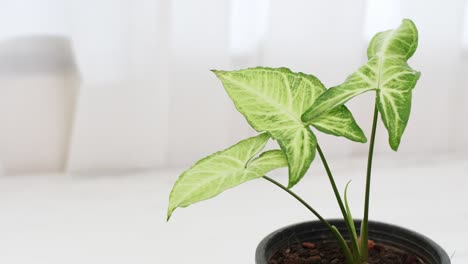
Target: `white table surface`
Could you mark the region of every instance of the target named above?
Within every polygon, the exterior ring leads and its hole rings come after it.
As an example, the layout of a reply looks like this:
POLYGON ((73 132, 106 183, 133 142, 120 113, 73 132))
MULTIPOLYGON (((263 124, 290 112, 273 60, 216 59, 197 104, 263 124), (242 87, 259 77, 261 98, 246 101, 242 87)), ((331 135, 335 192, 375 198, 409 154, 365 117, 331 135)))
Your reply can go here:
MULTIPOLYGON (((97 175, 32 175, 0 177, 0 263, 16 264, 31 263, 37 264, 94 263, 182 264, 191 263, 215 264, 254 263, 254 248, 264 236, 275 229, 289 224, 315 218, 292 198, 265 180, 256 180, 224 193, 217 198, 183 209, 176 210, 171 221, 166 223, 165 216, 170 189, 181 169, 119 173, 104 173, 97 175)), ((375 163, 370 218, 404 226, 427 235, 443 246, 456 264, 468 264, 468 193, 468 157, 445 156, 428 159, 403 159, 399 161, 389 161, 383 157, 377 157, 375 163)), ((326 217, 338 217, 339 213, 322 167, 317 159, 308 175, 294 190, 301 195, 326 217)), ((361 215, 365 164, 362 159, 352 159, 342 163, 332 162, 338 183, 341 188, 349 179, 353 180, 349 190, 351 207, 356 218, 361 215)), ((284 182, 284 171, 277 171, 276 178, 284 182)))

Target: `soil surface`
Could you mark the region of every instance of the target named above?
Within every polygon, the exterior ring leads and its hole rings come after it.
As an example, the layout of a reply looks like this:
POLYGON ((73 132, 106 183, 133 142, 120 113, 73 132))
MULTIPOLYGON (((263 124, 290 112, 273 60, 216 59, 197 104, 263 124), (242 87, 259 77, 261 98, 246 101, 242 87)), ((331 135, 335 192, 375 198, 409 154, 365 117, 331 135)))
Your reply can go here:
MULTIPOLYGON (((269 262, 269 264, 346 264, 345 258, 338 244, 334 241, 322 241, 317 243, 305 242, 292 244, 288 247, 280 250, 273 256, 269 262)), ((396 248, 373 242, 374 241, 369 240, 369 264, 424 264, 424 262, 418 257, 396 248)))

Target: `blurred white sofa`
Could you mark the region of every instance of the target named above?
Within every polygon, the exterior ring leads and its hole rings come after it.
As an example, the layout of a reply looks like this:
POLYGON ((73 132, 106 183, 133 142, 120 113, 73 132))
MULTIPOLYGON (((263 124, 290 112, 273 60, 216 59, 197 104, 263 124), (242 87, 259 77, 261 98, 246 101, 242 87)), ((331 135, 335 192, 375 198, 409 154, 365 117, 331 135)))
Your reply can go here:
POLYGON ((6 174, 14 174, 32 172, 40 172, 62 171, 65 166, 78 84, 77 73, 71 50, 70 42, 66 38, 48 35, 27 35, 29 36, 11 38, 0 42, 0 153, 1 166, 6 174))

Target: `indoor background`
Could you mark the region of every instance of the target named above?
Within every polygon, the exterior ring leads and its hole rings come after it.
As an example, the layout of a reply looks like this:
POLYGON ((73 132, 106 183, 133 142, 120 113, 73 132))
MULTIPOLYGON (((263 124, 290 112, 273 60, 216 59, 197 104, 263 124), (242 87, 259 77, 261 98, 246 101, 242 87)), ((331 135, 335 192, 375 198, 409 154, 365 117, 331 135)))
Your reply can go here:
MULTIPOLYGON (((373 33, 398 26, 402 18, 411 18, 419 28, 419 48, 409 64, 423 74, 414 91, 411 117, 398 153, 389 150, 386 133, 381 122, 377 138, 376 157, 375 188, 371 218, 407 226, 434 238, 454 257, 454 263, 467 263, 466 228, 459 226, 468 219, 468 210, 465 206, 468 168, 468 0, 435 1, 369 0, 341 1, 277 0, 0 0, 0 263, 253 263, 253 253, 259 240, 277 227, 312 218, 288 197, 263 182, 255 182, 225 193, 218 199, 178 211, 173 222, 164 223, 168 193, 180 172, 202 157, 231 145, 255 133, 236 110, 221 85, 210 69, 237 69, 256 66, 283 67, 315 75, 328 87, 337 85, 366 61, 366 47, 373 33), (277 204, 292 212, 277 216, 277 204)), ((358 217, 361 211, 363 177, 367 146, 322 134, 319 139, 325 152, 332 160, 342 186, 351 178, 355 189, 350 199, 358 217)), ((339 215, 317 159, 300 190, 331 218, 339 215)), ((372 94, 365 94, 348 105, 367 136, 370 132, 373 106, 372 94)), ((278 171, 278 177, 284 177, 285 171, 278 171)))

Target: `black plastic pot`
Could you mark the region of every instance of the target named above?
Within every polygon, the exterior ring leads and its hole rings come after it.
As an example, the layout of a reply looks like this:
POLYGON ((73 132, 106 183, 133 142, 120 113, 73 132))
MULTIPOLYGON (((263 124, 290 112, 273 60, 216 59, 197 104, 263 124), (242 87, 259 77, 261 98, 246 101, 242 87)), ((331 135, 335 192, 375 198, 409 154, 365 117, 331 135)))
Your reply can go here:
MULTIPOLYGON (((447 254, 440 246, 430 239, 416 232, 398 226, 377 222, 369 221, 369 238, 377 242, 398 248, 418 256, 427 264, 450 264, 451 262, 447 254)), ((311 221, 288 226, 280 229, 272 233, 262 240, 258 246, 256 252, 256 264, 267 264, 269 259, 280 249, 286 247, 291 240, 296 241, 308 241, 312 242, 327 239, 334 239, 332 233, 319 221, 311 221)), ((336 226, 347 240, 348 237, 345 224, 343 220, 328 220, 331 224, 336 226)), ((357 219, 355 222, 358 233, 361 221, 357 219)))

